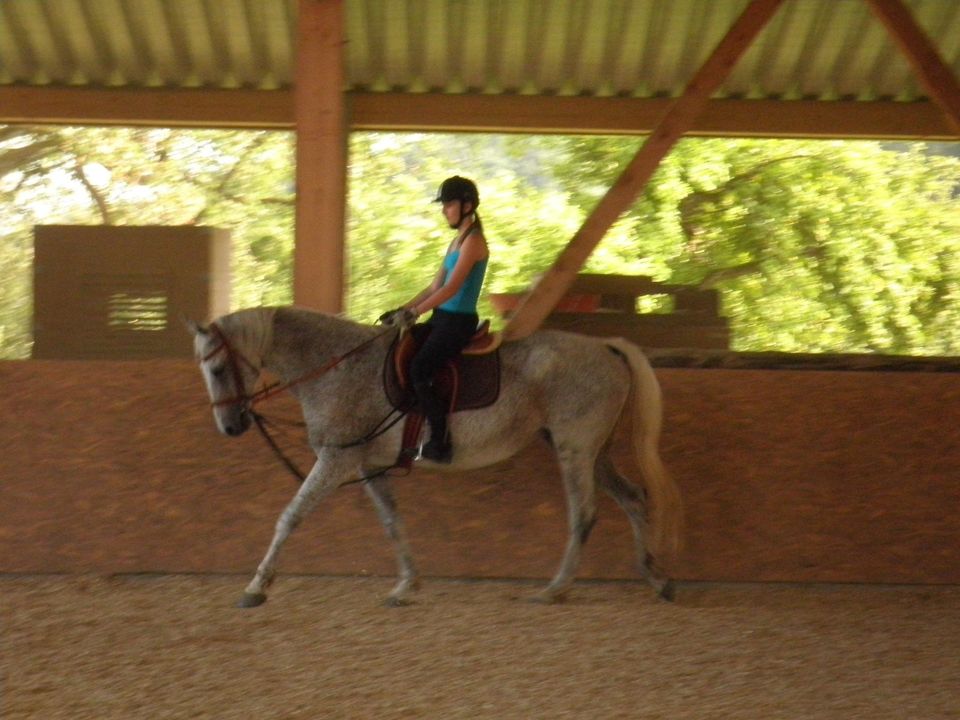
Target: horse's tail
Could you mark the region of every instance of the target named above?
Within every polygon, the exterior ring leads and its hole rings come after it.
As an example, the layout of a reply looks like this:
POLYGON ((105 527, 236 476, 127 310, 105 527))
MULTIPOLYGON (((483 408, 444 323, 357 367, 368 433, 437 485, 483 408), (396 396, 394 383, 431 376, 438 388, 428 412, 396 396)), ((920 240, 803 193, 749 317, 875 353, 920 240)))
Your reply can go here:
POLYGON ((670 555, 676 553, 682 545, 683 515, 683 506, 679 488, 662 463, 659 453, 659 443, 662 419, 661 389, 651 366, 643 352, 634 344, 621 338, 612 338, 605 340, 609 346, 624 357, 630 367, 632 378, 632 392, 621 418, 621 423, 631 421, 630 434, 635 458, 643 474, 647 496, 648 524, 651 530, 650 544, 656 555, 670 555))

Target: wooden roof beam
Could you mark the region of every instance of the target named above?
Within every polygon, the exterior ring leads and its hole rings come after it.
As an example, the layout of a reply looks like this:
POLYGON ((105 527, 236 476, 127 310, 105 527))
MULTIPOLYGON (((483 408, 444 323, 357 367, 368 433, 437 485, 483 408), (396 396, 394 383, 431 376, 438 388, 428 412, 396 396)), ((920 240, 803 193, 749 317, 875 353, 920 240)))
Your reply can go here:
POLYGON ((880 19, 918 75, 919 79, 934 102, 942 109, 955 132, 960 133, 960 83, 908 9, 901 0, 866 0, 876 16, 880 19))
MULTIPOLYGON (((350 93, 351 129, 358 130, 436 132, 516 132, 538 134, 648 134, 654 129, 675 100, 666 98, 579 97, 557 96, 407 94, 403 93, 350 93)), ((851 139, 960 140, 960 130, 952 130, 938 107, 931 102, 778 100, 711 99, 692 124, 687 136, 851 139)))
MULTIPOLYGON (((575 134, 646 134, 652 130, 673 101, 667 98, 584 97, 560 96, 349 92, 346 99, 351 130, 438 132, 505 132, 575 134)), ((147 89, 143 90, 0 86, 0 123, 232 128, 292 130, 294 125, 293 92, 286 90, 147 89)), ((960 128, 953 128, 938 105, 933 102, 770 100, 711 99, 686 134, 695 136, 960 141, 960 128)))
POLYGON ((244 127, 249 128, 292 129, 294 124, 293 91, 270 91, 239 89, 165 89, 158 88, 142 89, 6 85, 0 87, 0 123, 15 124, 34 124, 223 128, 244 127))

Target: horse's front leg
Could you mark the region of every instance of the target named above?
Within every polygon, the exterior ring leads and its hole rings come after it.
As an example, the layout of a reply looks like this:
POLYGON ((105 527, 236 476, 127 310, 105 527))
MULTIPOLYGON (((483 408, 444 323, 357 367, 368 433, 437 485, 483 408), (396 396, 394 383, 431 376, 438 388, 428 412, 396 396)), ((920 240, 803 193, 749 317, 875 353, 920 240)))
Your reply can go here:
POLYGON ((390 606, 400 606, 410 603, 409 596, 419 587, 418 574, 413 561, 402 521, 397 512, 389 481, 385 476, 371 479, 365 483, 365 490, 373 502, 388 536, 392 541, 395 549, 399 574, 399 581, 387 598, 386 604, 390 606))
POLYGON ((350 464, 342 452, 331 451, 320 456, 294 497, 281 514, 276 524, 274 536, 267 552, 259 566, 254 577, 247 587, 238 605, 244 608, 257 607, 267 600, 266 591, 272 582, 276 572, 276 561, 281 548, 294 529, 298 526, 305 516, 311 512, 321 500, 349 478, 349 467, 355 467, 356 463, 350 464))

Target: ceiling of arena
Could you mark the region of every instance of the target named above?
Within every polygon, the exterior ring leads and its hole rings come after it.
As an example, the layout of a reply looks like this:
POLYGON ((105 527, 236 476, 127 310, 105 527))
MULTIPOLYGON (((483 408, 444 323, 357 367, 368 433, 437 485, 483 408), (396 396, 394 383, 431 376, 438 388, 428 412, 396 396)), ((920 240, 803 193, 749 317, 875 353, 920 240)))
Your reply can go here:
MULTIPOLYGON (((585 131, 617 130, 615 119, 589 123, 591 103, 635 116, 621 130, 642 132, 646 117, 677 96, 749 0, 345 0, 344 88, 354 102, 354 127, 433 128, 429 104, 403 105, 408 100, 475 101, 496 117, 464 129, 526 129, 539 126, 526 115, 544 108, 588 108, 560 123, 541 122, 543 131, 570 129, 559 125, 582 123, 585 131)), ((0 4, 0 121, 93 122, 291 127, 298 0, 3 0, 0 4)), ((815 131, 818 116, 838 134, 863 117, 865 135, 954 137, 926 96, 911 66, 863 0, 787 0, 712 97, 736 114, 740 134, 789 134, 790 115, 802 115, 815 131)), ((909 0, 905 3, 955 76, 960 75, 960 3, 955 0, 909 0)))

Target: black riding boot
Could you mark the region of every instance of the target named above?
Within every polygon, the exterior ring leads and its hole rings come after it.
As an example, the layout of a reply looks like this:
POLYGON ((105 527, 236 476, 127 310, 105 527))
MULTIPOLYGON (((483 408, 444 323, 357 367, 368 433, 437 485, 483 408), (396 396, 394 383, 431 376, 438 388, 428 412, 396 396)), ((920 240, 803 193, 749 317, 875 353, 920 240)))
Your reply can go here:
POLYGON ((429 441, 424 444, 421 453, 423 457, 438 463, 450 463, 452 458, 452 447, 447 426, 447 408, 445 403, 438 395, 432 383, 415 383, 414 388, 421 412, 425 415, 430 426, 431 432, 429 441))

